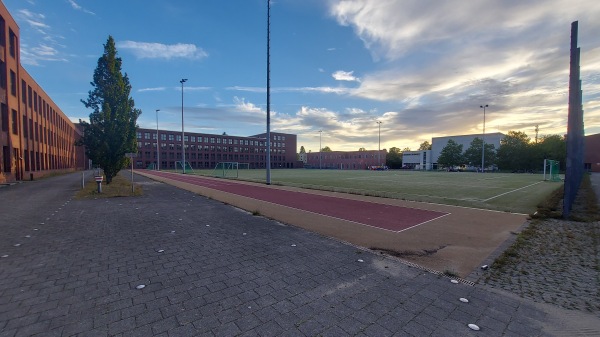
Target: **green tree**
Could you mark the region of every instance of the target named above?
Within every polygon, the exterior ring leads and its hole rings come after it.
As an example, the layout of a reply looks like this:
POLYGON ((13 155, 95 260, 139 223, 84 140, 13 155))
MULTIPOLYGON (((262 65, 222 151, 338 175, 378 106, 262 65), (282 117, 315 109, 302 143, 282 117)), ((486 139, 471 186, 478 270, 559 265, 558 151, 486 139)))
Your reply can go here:
POLYGON ((122 59, 117 54, 114 39, 110 35, 104 47, 104 53, 98 60, 97 66, 94 72, 92 85, 93 89, 89 91, 87 100, 81 100, 85 107, 94 111, 90 114, 90 123, 82 122, 84 132, 81 141, 77 144, 85 146, 86 153, 92 161, 104 170, 107 184, 110 184, 113 178, 128 162, 124 154, 137 152, 136 133, 137 127, 136 123, 141 111, 134 107, 134 101, 130 96, 131 86, 127 74, 121 74, 122 59))
MULTIPOLYGON (((470 165, 477 167, 481 167, 482 155, 482 139, 478 138, 474 138, 469 147, 464 154, 464 161, 470 165)), ((487 143, 485 144, 484 163, 484 167, 489 167, 496 164, 496 150, 494 144, 487 143)))
POLYGON ((418 151, 426 150, 430 150, 432 149, 432 145, 427 141, 423 141, 425 142, 421 143, 418 149, 418 151))
POLYGON ((306 153, 306 151, 304 147, 305 146, 301 146, 299 154, 300 152, 301 154, 306 153))
POLYGON ((365 151, 367 150, 363 147, 361 147, 361 149, 360 147, 358 151, 361 152, 365 151))
POLYGON ((497 152, 497 159, 499 168, 503 170, 509 170, 516 171, 533 169, 531 157, 532 153, 532 148, 529 136, 523 132, 519 131, 509 131, 505 137, 501 140, 499 148, 497 152))
POLYGON ((463 164, 464 160, 462 150, 463 152, 463 145, 458 144, 454 140, 450 139, 447 144, 442 150, 438 159, 438 165, 445 167, 450 167, 457 166, 463 164))
POLYGON ((396 147, 391 147, 386 155, 386 166, 387 166, 392 169, 397 169, 402 168, 402 157, 403 153, 400 149, 396 147))
POLYGON ((545 135, 547 136, 542 136, 538 143, 532 145, 534 149, 534 154, 535 160, 534 164, 536 168, 541 168, 543 164, 543 160, 546 159, 558 160, 560 163, 560 169, 565 171, 566 165, 566 140, 564 136, 558 135, 545 135))
POLYGON ((332 152, 332 150, 327 146, 326 146, 322 148, 321 152, 332 152))

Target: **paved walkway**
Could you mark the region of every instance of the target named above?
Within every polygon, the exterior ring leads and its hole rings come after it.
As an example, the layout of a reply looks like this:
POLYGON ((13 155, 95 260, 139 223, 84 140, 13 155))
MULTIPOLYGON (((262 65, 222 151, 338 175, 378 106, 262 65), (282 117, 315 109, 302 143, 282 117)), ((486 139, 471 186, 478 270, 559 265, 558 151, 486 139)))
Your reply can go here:
POLYGON ((77 173, 0 188, 0 336, 411 336, 547 336, 576 335, 597 328, 598 320, 582 313, 575 319, 564 311, 534 303, 483 287, 452 283, 448 279, 307 231, 243 212, 219 202, 162 183, 140 178, 144 191, 143 197, 88 200, 73 200, 82 175, 77 173), (468 323, 478 324, 482 331, 470 330, 468 323))

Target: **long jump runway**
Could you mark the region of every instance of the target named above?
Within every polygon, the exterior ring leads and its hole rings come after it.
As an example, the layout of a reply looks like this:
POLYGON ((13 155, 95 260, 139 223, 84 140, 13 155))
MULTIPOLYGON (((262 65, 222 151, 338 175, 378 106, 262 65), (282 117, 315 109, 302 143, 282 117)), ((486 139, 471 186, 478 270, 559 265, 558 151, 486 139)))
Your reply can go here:
POLYGON ((270 188, 261 186, 216 179, 212 179, 196 176, 153 171, 147 171, 143 173, 217 190, 288 207, 348 221, 393 232, 401 232, 420 225, 445 216, 450 213, 381 204, 365 201, 354 200, 329 196, 270 188))

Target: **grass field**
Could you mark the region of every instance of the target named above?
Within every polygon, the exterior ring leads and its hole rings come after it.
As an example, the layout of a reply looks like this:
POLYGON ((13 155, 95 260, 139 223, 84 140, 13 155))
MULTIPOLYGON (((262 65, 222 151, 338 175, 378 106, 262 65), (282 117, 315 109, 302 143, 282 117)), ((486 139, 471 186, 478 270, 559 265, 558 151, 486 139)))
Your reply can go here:
MULTIPOLYGON (((470 207, 528 214, 535 212, 537 205, 545 199, 555 190, 562 187, 562 183, 543 181, 543 176, 539 174, 479 173, 467 172, 442 172, 395 170, 385 171, 350 170, 317 170, 297 169, 275 170, 270 171, 272 185, 281 185, 356 194, 470 207)), ((265 182, 266 170, 239 170, 239 180, 265 182)), ((214 176, 214 170, 196 170, 192 173, 199 175, 214 176)))

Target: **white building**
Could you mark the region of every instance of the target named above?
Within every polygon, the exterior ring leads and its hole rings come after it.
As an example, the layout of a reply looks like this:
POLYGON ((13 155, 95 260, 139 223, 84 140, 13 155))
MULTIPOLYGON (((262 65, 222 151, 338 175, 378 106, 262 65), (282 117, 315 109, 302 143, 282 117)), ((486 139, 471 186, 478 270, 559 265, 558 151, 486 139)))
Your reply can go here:
POLYGON ((493 133, 466 135, 453 136, 441 137, 436 137, 432 138, 432 142, 431 159, 434 168, 437 167, 437 162, 442 150, 447 144, 450 139, 451 139, 458 144, 463 146, 463 152, 471 146, 471 142, 476 138, 480 139, 483 137, 485 144, 493 144, 496 150, 498 150, 500 146, 500 141, 504 138, 504 134, 497 132, 498 133, 493 133))
POLYGON ((431 170, 432 168, 431 154, 432 150, 420 150, 418 151, 407 151, 403 152, 402 162, 403 168, 413 169, 418 170, 431 170))

